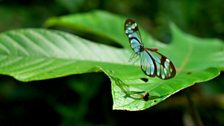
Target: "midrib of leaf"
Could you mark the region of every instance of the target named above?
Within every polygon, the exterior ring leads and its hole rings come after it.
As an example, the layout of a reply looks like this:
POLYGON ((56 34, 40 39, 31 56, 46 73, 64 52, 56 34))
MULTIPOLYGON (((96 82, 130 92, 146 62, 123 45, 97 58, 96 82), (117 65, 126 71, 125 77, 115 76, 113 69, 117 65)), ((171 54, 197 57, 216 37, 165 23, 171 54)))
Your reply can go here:
POLYGON ((193 49, 193 45, 192 44, 188 44, 189 46, 188 47, 188 51, 189 49, 188 53, 185 54, 187 55, 185 55, 181 64, 180 67, 177 67, 177 72, 180 73, 185 69, 185 67, 189 61, 191 56, 192 56, 193 49))

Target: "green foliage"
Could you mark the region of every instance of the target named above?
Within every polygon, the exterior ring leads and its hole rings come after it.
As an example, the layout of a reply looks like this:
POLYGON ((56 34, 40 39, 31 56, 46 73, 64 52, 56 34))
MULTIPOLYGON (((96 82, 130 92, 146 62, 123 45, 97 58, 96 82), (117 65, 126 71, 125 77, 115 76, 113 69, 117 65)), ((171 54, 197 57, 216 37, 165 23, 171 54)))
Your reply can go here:
POLYGON ((124 18, 102 11, 95 11, 88 13, 71 15, 59 17, 55 17, 48 20, 45 25, 49 27, 52 26, 59 26, 71 29, 79 30, 96 35, 102 36, 119 44, 125 48, 120 49, 102 44, 98 44, 71 34, 60 31, 41 29, 25 29, 8 31, 0 34, 0 73, 12 76, 21 81, 27 81, 40 80, 65 76, 73 74, 79 74, 89 72, 94 72, 103 71, 111 79, 112 85, 112 93, 114 104, 112 108, 126 110, 142 110, 150 107, 164 100, 173 94, 196 83, 207 81, 219 75, 222 68, 224 68, 224 45, 220 40, 214 39, 203 39, 192 36, 182 32, 173 24, 171 24, 172 36, 173 36, 171 44, 165 45, 155 40, 140 28, 145 47, 154 47, 159 48, 159 51, 171 59, 175 65, 178 73, 173 79, 167 80, 163 80, 156 78, 149 78, 142 72, 138 64, 128 62, 131 53, 128 41, 123 32, 123 28, 124 18), (144 100, 145 93, 149 94, 148 101, 144 100), (148 78, 148 81, 144 81, 140 78, 148 78))

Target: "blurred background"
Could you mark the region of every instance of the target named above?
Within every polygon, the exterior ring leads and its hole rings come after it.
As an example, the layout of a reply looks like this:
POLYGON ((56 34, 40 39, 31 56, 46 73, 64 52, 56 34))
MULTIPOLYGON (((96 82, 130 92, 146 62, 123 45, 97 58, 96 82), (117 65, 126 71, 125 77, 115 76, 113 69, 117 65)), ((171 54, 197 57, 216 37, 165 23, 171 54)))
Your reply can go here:
MULTIPOLYGON (((224 126, 224 75, 223 73, 218 77, 210 81, 200 84, 195 85, 176 94, 165 101, 151 108, 144 111, 133 112, 112 110, 112 101, 110 80, 104 73, 89 73, 88 74, 76 75, 54 79, 24 83, 20 82, 9 76, 0 75, 0 126, 29 125, 35 126, 39 125, 58 126, 74 126, 78 125, 85 126, 105 125, 112 126, 117 125, 148 125, 197 126, 195 125, 216 126, 224 126)), ((169 24, 171 21, 178 25, 183 31, 196 36, 204 38, 215 38, 224 39, 224 0, 218 0, 148 0, 78 0, 15 0, 11 1, 7 0, 0 0, 0 32, 14 29, 35 27, 36 28, 42 28, 44 23, 49 17, 66 15, 68 14, 86 12, 97 9, 104 10, 123 16, 135 18, 149 32, 157 39, 166 43, 170 42, 172 38, 169 28, 169 24)))

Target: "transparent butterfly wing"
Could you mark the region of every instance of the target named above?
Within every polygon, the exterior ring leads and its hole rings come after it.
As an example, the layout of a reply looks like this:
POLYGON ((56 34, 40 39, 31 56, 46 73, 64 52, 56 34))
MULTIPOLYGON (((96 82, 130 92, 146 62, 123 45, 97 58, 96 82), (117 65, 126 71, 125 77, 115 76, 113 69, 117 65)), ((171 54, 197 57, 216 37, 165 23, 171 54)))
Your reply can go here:
POLYGON ((156 76, 155 72, 156 74, 156 64, 154 59, 153 61, 153 57, 149 54, 148 53, 148 52, 144 50, 144 52, 143 50, 140 54, 140 62, 142 71, 147 75, 151 77, 155 77, 156 76))
MULTIPOLYGON (((127 19, 125 22, 124 27, 125 33, 129 39, 129 43, 135 54, 139 55, 140 57, 141 68, 144 73, 149 76, 152 77, 158 76, 160 78, 166 80, 164 79, 169 79, 175 76, 176 72, 175 68, 172 62, 166 57, 157 51, 157 49, 148 48, 144 48, 141 37, 138 27, 137 23, 132 19, 127 19)), ((131 58, 132 60, 132 57, 131 58)))
POLYGON ((175 68, 172 62, 166 57, 154 49, 146 48, 140 54, 140 62, 142 71, 147 75, 151 77, 155 77, 156 76, 164 80, 169 79, 175 76, 176 72, 175 68))
POLYGON ((131 47, 136 54, 140 54, 140 53, 143 48, 142 42, 139 30, 138 31, 138 26, 136 22, 132 19, 127 19, 125 22, 124 27, 125 33, 129 39, 129 42, 131 47))

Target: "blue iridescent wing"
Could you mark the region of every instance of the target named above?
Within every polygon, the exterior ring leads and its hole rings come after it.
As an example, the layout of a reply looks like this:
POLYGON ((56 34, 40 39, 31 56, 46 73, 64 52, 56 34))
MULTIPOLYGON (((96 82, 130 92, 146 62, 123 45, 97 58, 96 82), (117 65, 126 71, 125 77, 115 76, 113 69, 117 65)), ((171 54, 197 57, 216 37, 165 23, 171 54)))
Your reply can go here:
POLYGON ((143 47, 141 38, 140 33, 138 29, 138 26, 136 22, 132 19, 127 19, 125 22, 124 27, 125 33, 129 39, 129 42, 131 47, 135 53, 136 54, 141 54, 139 53, 144 50, 142 49, 145 47, 143 47))
POLYGON ((175 76, 176 72, 175 68, 172 62, 166 57, 157 51, 156 49, 144 48, 144 52, 143 50, 140 54, 140 58, 141 68, 143 72, 147 75, 151 77, 155 77, 155 76, 159 77, 159 78, 164 80, 169 79, 175 76))

